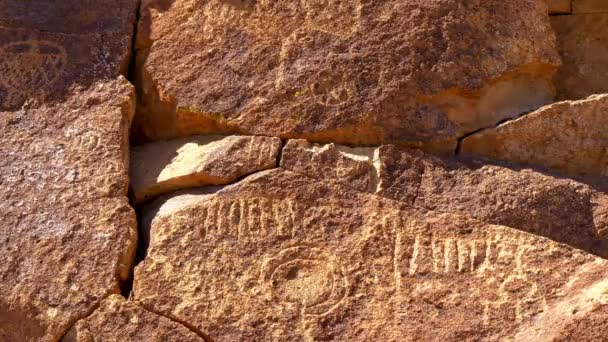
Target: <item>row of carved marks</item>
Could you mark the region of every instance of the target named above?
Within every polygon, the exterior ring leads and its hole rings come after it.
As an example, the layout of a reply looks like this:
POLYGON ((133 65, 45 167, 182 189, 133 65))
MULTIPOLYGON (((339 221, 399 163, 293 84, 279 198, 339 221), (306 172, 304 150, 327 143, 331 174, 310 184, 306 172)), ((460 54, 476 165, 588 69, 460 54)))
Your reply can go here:
POLYGON ((0 47, 0 90, 0 107, 13 108, 20 106, 26 99, 46 96, 49 89, 64 73, 67 63, 67 54, 65 49, 61 46, 49 41, 32 40, 15 42, 0 47))
MULTIPOLYGON (((538 251, 530 237, 523 235, 514 240, 511 235, 498 233, 488 233, 485 239, 475 238, 471 239, 459 237, 439 237, 432 234, 408 236, 404 233, 398 232, 395 239, 395 272, 396 288, 401 289, 404 281, 416 283, 416 288, 431 292, 434 290, 431 284, 439 280, 456 281, 452 275, 461 274, 469 274, 471 278, 485 293, 474 292, 483 310, 483 322, 487 325, 496 319, 503 320, 505 314, 515 322, 518 323, 528 316, 545 310, 547 306, 545 295, 539 291, 539 287, 535 280, 528 276, 542 272, 526 262, 528 254, 538 251)), ((464 290, 453 288, 458 291, 464 290)))

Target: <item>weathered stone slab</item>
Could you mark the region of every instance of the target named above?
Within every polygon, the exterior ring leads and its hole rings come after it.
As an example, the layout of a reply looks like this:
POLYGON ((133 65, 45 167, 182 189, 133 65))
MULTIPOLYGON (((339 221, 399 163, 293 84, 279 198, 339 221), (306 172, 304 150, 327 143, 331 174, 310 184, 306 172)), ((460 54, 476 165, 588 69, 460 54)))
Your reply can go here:
POLYGON ((475 2, 462 0, 402 1, 369 1, 349 0, 334 6, 322 1, 205 1, 144 1, 138 33, 138 85, 142 95, 134 130, 142 140, 201 133, 234 132, 353 144, 406 143, 444 150, 455 147, 456 137, 551 102, 554 94, 551 78, 560 62, 547 16, 546 3, 535 0, 513 2, 498 0, 475 2))
POLYGON ((79 319, 89 314, 100 300, 111 293, 119 292, 119 282, 128 278, 136 244, 136 219, 126 197, 128 182, 128 130, 134 111, 134 92, 126 80, 122 78, 113 82, 98 83, 87 90, 75 91, 65 102, 0 113, 0 237, 0 341, 56 341, 79 319))
POLYGON ((3 0, 0 9, 0 26, 7 28, 18 28, 49 32, 79 34, 119 32, 132 32, 136 16, 137 0, 64 0, 60 1, 48 0, 27 1, 17 0, 3 0))
POLYGON ((139 203, 164 193, 206 185, 216 185, 227 184, 245 175, 272 168, 277 166, 277 157, 282 146, 281 140, 277 138, 252 136, 198 136, 151 143, 138 146, 132 150, 130 170, 131 184, 136 202, 139 203))
POLYGON ((183 326, 166 318, 147 311, 134 303, 127 301, 119 295, 113 295, 103 301, 98 309, 90 316, 77 322, 63 339, 62 342, 115 341, 149 341, 184 342, 196 341, 204 342, 205 340, 183 326))
POLYGON ((595 14, 556 16, 551 18, 552 25, 556 33, 558 41, 558 48, 563 60, 563 64, 555 79, 559 100, 572 100, 583 99, 593 94, 608 93, 608 13, 606 14, 595 14))
POLYGON ((485 130, 467 137, 462 141, 461 150, 463 154, 487 156, 491 158, 526 164, 542 166, 569 174, 603 176, 608 174, 607 165, 608 132, 604 128, 608 121, 608 95, 595 95, 584 100, 559 102, 542 108, 521 118, 505 123, 495 128, 485 130))
POLYGON ((66 99, 74 89, 89 87, 99 80, 110 80, 127 73, 131 47, 131 31, 81 35, 57 33, 16 28, 7 28, 0 26, 0 87, 0 110, 17 110, 27 101, 29 107, 38 106, 44 102, 59 102, 66 99))
POLYGON ((515 165, 501 164, 481 159, 436 157, 417 150, 387 145, 376 148, 352 149, 332 144, 318 147, 304 140, 289 140, 283 151, 281 167, 320 180, 337 182, 352 189, 365 191, 427 209, 445 213, 462 214, 488 223, 509 226, 549 238, 604 257, 608 257, 608 242, 597 240, 600 236, 608 239, 608 196, 592 187, 570 179, 560 178, 553 174, 540 172, 515 165))
POLYGON ((608 3, 604 0, 572 0, 573 12, 576 13, 608 13, 608 3))
POLYGON ((154 311, 187 323, 221 341, 255 341, 348 340, 400 341, 404 339, 420 341, 507 340, 524 330, 534 328, 536 319, 558 315, 561 325, 588 314, 587 304, 594 304, 598 298, 585 295, 590 291, 607 291, 608 262, 555 242, 506 227, 490 225, 456 215, 435 213, 328 182, 311 182, 310 178, 280 169, 259 173, 215 193, 172 198, 159 211, 151 226, 151 244, 147 258, 136 268, 134 299, 154 311))
POLYGON ((549 14, 568 14, 572 12, 572 0, 547 0, 547 2, 549 10, 549 14))

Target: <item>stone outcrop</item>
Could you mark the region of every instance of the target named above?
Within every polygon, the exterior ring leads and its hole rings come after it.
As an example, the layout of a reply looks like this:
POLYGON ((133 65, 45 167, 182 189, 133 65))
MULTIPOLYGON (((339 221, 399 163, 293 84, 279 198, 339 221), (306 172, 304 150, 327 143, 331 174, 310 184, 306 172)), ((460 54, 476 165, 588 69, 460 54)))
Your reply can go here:
POLYGON ((81 1, 43 2, 25 2, 18 0, 5 0, 0 11, 0 83, 0 110, 16 110, 26 102, 31 106, 51 101, 62 101, 69 97, 74 88, 90 87, 100 79, 109 80, 116 78, 120 74, 126 75, 131 53, 131 40, 136 12, 137 0, 121 0, 87 1, 87 5, 83 5, 81 1))
POLYGON ((607 175, 606 167, 608 160, 606 155, 608 144, 608 133, 604 128, 608 120, 606 114, 608 110, 608 95, 595 95, 583 100, 559 102, 542 108, 516 120, 510 121, 492 129, 488 129, 472 135, 464 139, 461 144, 461 153, 486 156, 492 158, 526 164, 542 166, 573 175, 584 175, 603 176, 607 175))
POLYGON ((346 1, 336 4, 312 0, 297 2, 269 1, 147 1, 143 3, 137 38, 137 81, 141 99, 134 132, 143 140, 202 133, 233 132, 355 144, 404 143, 440 150, 454 150, 456 137, 550 103, 553 97, 552 75, 560 63, 544 2, 535 0, 512 2, 498 0, 475 2, 461 0, 405 1, 346 1))
POLYGON ((552 14, 567 14, 572 12, 572 5, 571 0, 547 0, 547 4, 549 9, 549 13, 552 14))
POLYGON ((277 166, 277 158, 282 144, 279 138, 248 136, 197 136, 140 145, 132 149, 130 170, 131 184, 136 202, 139 203, 167 192, 209 185, 216 185, 227 184, 245 175, 272 168, 277 166))
POLYGON ((573 13, 608 13, 608 3, 603 0, 572 0, 572 5, 573 13))
POLYGON ((206 342, 203 338, 181 325, 166 318, 147 311, 132 302, 127 301, 119 295, 112 295, 101 303, 100 307, 90 316, 78 322, 63 339, 62 342, 77 342, 100 341, 110 342, 129 341, 155 341, 178 342, 206 342))
POLYGON ((601 1, 607 5, 606 14, 591 14, 556 16, 551 18, 552 25, 556 32, 558 43, 558 48, 563 60, 563 64, 556 76, 556 84, 559 100, 575 100, 585 98, 593 94, 608 93, 608 5, 608 1, 601 1))
POLYGON ((316 182, 305 176, 279 169, 262 172, 214 193, 171 198, 161 207, 151 225, 151 243, 147 258, 135 270, 134 299, 155 312, 189 324, 206 333, 214 340, 268 340, 277 341, 310 340, 376 340, 389 341, 414 340, 496 340, 515 339, 547 326, 543 322, 556 322, 550 327, 559 333, 577 320, 593 316, 594 308, 602 304, 600 294, 608 290, 608 265, 606 261, 549 240, 506 227, 487 224, 458 215, 436 213, 330 182, 316 182))
POLYGON ((281 167, 321 181, 334 181, 353 189, 372 193, 437 212, 460 214, 493 224, 508 226, 550 238, 604 257, 608 257, 608 242, 598 240, 602 238, 608 239, 608 196, 590 186, 568 179, 562 179, 553 174, 540 172, 517 165, 493 163, 488 160, 465 158, 458 159, 432 156, 420 151, 387 145, 376 148, 361 148, 355 149, 334 145, 316 146, 304 140, 290 140, 283 150, 281 167))
POLYGON ((99 83, 87 90, 75 92, 65 102, 31 109, 26 107, 12 112, 0 112, 0 218, 0 339, 4 341, 54 341, 60 338, 76 320, 89 314, 101 299, 112 293, 120 292, 119 282, 128 279, 136 246, 136 219, 126 197, 128 182, 128 130, 134 111, 134 91, 123 78, 105 83, 99 83))
POLYGON ((90 314, 104 297, 120 291, 120 286, 131 274, 137 239, 136 217, 127 200, 129 152, 128 136, 135 109, 135 90, 120 74, 126 74, 130 56, 137 0, 71 1, 28 1, 8 0, 1 3, 0 16, 0 341, 58 341, 76 321, 90 314))

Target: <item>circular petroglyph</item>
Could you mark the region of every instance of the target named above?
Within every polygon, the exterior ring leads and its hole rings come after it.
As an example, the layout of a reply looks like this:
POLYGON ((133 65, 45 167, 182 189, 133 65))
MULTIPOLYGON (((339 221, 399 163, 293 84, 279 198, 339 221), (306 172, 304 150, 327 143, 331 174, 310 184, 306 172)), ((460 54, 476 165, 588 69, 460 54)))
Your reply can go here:
POLYGON ((284 250, 263 262, 261 275, 263 280, 271 290, 273 300, 284 303, 293 303, 301 306, 305 315, 325 315, 340 305, 346 296, 348 283, 336 259, 325 253, 319 248, 304 246, 296 246, 284 250))
POLYGON ((15 42, 0 47, 0 87, 1 91, 0 106, 7 108, 13 108, 19 106, 27 99, 45 95, 52 84, 63 74, 67 61, 67 53, 63 47, 52 42, 34 40, 15 42))

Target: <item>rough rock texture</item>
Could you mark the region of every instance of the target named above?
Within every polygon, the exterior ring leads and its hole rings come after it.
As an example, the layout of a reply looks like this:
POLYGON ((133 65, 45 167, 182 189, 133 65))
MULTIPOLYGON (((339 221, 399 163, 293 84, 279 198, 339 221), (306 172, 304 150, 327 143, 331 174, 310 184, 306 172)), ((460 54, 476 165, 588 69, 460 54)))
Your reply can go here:
MULTIPOLYGON (((593 14, 558 16, 551 18, 552 25, 556 32, 558 40, 558 48, 563 60, 563 65, 557 74, 555 83, 558 91, 558 98, 562 100, 571 100, 582 99, 593 94, 608 93, 608 13, 604 14, 593 14)), ((608 1, 603 2, 608 6, 608 1)))
POLYGON ((69 1, 33 1, 5 0, 0 7, 0 83, 0 110, 16 110, 27 101, 30 106, 39 105, 44 102, 65 100, 75 88, 91 86, 101 79, 112 80, 120 74, 126 75, 131 51, 131 40, 136 12, 137 0, 69 1))
POLYGON ((100 308, 96 310, 94 314, 78 322, 64 338, 62 342, 85 342, 94 341, 115 342, 132 341, 161 342, 188 342, 193 341, 204 342, 205 340, 183 326, 166 318, 147 311, 134 303, 127 301, 120 295, 113 295, 101 302, 100 308))
POLYGON ((140 145, 134 148, 131 153, 131 163, 130 168, 131 184, 136 202, 140 203, 155 196, 172 191, 206 185, 216 185, 227 184, 247 174, 276 167, 278 155, 282 144, 279 138, 251 136, 197 136, 140 145))
POLYGON ((444 213, 457 213, 489 223, 507 226, 534 233, 608 258, 608 241, 598 241, 599 237, 608 238, 608 195, 589 186, 569 179, 561 179, 549 173, 544 173, 514 165, 493 163, 482 159, 435 157, 420 151, 387 145, 376 148, 363 148, 355 149, 334 145, 316 146, 304 140, 289 140, 283 151, 281 167, 316 179, 338 182, 352 189, 374 193, 420 207, 444 213))
POLYGON ((569 324, 561 336, 560 336, 553 341, 560 342, 576 341, 585 342, 592 342, 601 341, 606 338, 606 329, 608 329, 608 294, 604 293, 604 294, 597 293, 604 305, 597 305, 590 314, 580 318, 569 324))
POLYGON ((0 113, 0 233, 0 341, 53 341, 62 336, 77 319, 86 316, 103 297, 119 291, 119 281, 128 278, 136 243, 136 218, 126 198, 128 182, 128 130, 134 111, 134 91, 123 78, 107 83, 99 83, 86 90, 76 92, 63 103, 0 113))
POLYGON ((214 132, 236 132, 336 142, 376 144, 389 141, 415 144, 442 150, 454 148, 456 137, 551 102, 553 96, 552 75, 560 63, 544 2, 535 0, 511 1, 428 0, 368 1, 352 0, 333 3, 318 0, 292 1, 211 1, 177 0, 173 1, 144 1, 138 31, 138 84, 141 102, 136 119, 136 132, 141 139, 214 132))
POLYGON ((379 340, 383 341, 424 340, 502 340, 527 336, 538 328, 538 322, 552 321, 551 328, 559 332, 575 320, 589 315, 602 293, 608 290, 608 262, 572 248, 507 227, 490 225, 458 215, 436 213, 328 182, 313 182, 310 178, 284 170, 271 170, 254 175, 212 194, 179 196, 171 199, 160 209, 151 226, 152 241, 148 256, 136 269, 134 299, 150 309, 194 326, 219 341, 379 340))
POLYGON ((604 0, 572 0, 573 13, 608 13, 608 3, 604 0))
POLYGON ((562 14, 571 13, 572 11, 572 1, 570 0, 547 0, 550 15, 551 14, 562 14))
POLYGON ((607 165, 608 161, 607 149, 608 145, 608 133, 605 129, 608 119, 606 115, 608 111, 608 95, 595 95, 584 100, 559 102, 542 108, 516 120, 510 121, 495 128, 485 130, 467 137, 462 141, 460 151, 465 154, 472 154, 486 156, 492 158, 526 164, 537 165, 561 171, 568 174, 576 175, 585 174, 597 176, 603 176, 608 175, 607 165))
POLYGON ((129 32, 133 30, 137 5, 137 0, 64 0, 60 1, 44 0, 32 1, 10 0, 3 0, 0 10, 0 26, 5 27, 21 28, 29 30, 73 34, 105 34, 115 32, 129 32))

